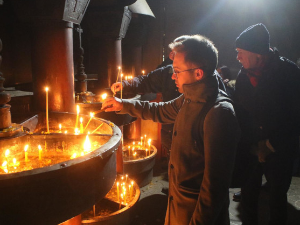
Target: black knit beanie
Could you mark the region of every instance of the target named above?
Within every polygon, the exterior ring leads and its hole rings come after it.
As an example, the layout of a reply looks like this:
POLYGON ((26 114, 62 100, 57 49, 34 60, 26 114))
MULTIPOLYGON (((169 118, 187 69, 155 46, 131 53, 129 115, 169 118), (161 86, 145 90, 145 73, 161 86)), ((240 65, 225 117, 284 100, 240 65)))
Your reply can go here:
POLYGON ((267 54, 269 52, 270 44, 270 38, 269 33, 267 29, 264 24, 260 23, 251 26, 246 29, 237 37, 236 42, 236 48, 238 48, 246 50, 255 53, 263 55, 267 54))

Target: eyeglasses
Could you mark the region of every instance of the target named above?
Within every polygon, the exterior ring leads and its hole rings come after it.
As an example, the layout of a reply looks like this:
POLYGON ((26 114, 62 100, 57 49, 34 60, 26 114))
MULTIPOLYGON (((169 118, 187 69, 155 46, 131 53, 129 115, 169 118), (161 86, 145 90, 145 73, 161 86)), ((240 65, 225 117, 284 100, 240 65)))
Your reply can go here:
POLYGON ((173 67, 172 70, 173 74, 175 74, 176 78, 178 78, 178 74, 184 72, 193 70, 198 69, 202 69, 200 67, 198 68, 194 68, 181 71, 176 72, 173 67))

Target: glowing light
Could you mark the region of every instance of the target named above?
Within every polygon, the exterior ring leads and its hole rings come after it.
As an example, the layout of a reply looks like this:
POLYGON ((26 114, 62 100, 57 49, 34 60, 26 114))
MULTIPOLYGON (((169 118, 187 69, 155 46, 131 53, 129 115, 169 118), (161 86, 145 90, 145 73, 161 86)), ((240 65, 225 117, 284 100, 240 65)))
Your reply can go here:
POLYGON ((87 153, 91 151, 91 143, 89 139, 88 135, 86 135, 86 139, 84 143, 84 152, 88 152, 87 153))
POLYGON ((101 95, 102 100, 105 100, 107 97, 107 93, 105 93, 101 95))

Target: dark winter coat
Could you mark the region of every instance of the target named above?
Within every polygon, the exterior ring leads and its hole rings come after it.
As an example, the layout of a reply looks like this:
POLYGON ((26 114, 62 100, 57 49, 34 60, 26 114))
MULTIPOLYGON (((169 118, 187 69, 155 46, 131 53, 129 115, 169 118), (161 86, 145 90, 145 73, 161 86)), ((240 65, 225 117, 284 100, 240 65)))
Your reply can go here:
POLYGON ((243 68, 242 68, 238 75, 236 82, 234 97, 237 113, 242 131, 242 139, 245 143, 254 144, 261 140, 268 139, 276 151, 294 151, 297 149, 286 149, 287 144, 293 140, 297 140, 299 135, 300 115, 300 70, 293 62, 283 57, 279 57, 277 52, 271 52, 268 61, 263 70, 256 87, 251 86, 249 77, 253 75, 243 68))
POLYGON ((200 128, 196 122, 203 107, 207 100, 216 97, 219 90, 216 76, 210 76, 192 84, 183 85, 184 94, 174 100, 164 103, 153 103, 130 100, 123 100, 123 110, 119 113, 127 113, 134 116, 163 123, 168 123, 175 122, 174 127, 169 166, 169 200, 165 223, 167 225, 211 225, 213 224, 218 225, 229 224, 229 218, 228 211, 229 199, 228 190, 230 183, 234 162, 236 146, 239 138, 239 128, 233 107, 230 102, 221 102, 214 106, 206 115, 203 126, 204 131, 203 138, 203 142, 200 146, 196 144, 195 135, 200 128))

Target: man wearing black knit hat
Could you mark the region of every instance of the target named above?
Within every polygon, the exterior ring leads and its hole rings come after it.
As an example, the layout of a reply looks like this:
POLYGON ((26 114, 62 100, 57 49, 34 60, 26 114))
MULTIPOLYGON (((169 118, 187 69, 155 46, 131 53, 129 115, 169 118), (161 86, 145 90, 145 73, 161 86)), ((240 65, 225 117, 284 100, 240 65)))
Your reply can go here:
POLYGON ((277 50, 270 48, 270 37, 266 26, 260 23, 249 27, 240 34, 236 40, 237 59, 242 65, 236 81, 234 97, 236 105, 236 110, 242 132, 242 136, 239 148, 247 155, 247 151, 255 154, 248 157, 254 159, 254 163, 242 188, 242 217, 243 225, 249 224, 254 225, 258 224, 258 198, 262 181, 262 175, 265 174, 270 190, 270 197, 269 201, 270 211, 270 220, 269 225, 282 225, 286 223, 287 217, 287 192, 290 186, 292 175, 293 159, 297 150, 299 149, 300 81, 300 70, 294 63, 284 57, 280 57, 277 50))

